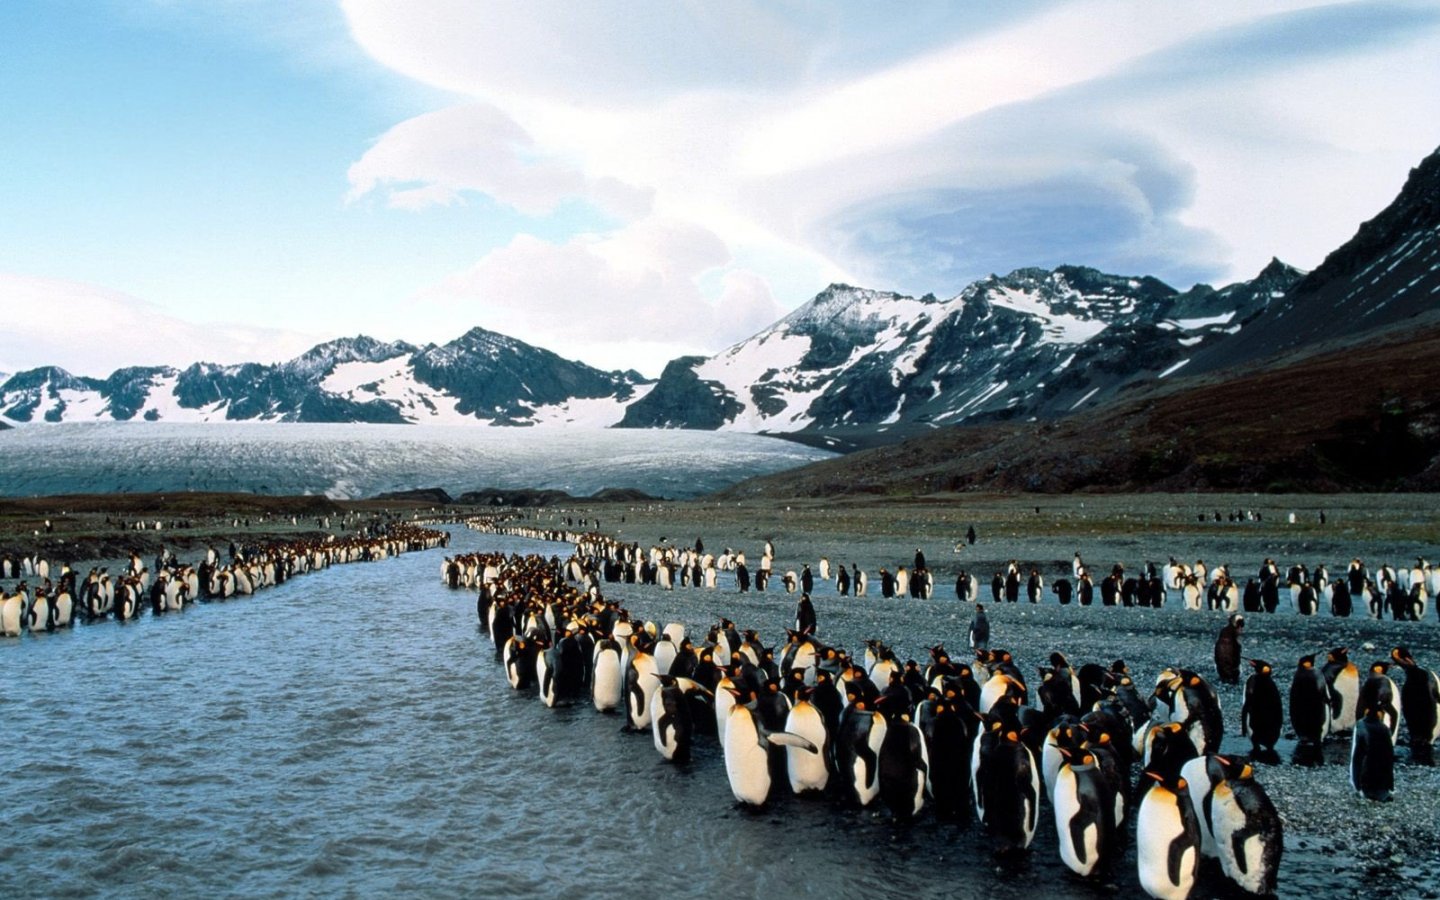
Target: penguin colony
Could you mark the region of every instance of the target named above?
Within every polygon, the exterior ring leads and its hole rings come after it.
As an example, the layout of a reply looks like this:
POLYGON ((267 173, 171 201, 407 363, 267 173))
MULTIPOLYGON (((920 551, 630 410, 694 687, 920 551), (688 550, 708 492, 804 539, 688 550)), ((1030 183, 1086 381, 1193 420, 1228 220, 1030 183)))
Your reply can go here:
MULTIPOLYGON (((455 571, 476 572, 477 611, 513 689, 536 691, 546 706, 584 703, 625 718, 627 729, 649 734, 657 752, 668 761, 686 763, 700 739, 719 742, 731 793, 742 806, 760 807, 778 790, 837 795, 856 807, 883 805, 896 819, 911 820, 928 805, 940 819, 978 818, 1001 854, 1029 849, 1042 814, 1054 817, 1060 859, 1079 876, 1108 882, 1128 842, 1135 841, 1139 883, 1153 897, 1189 896, 1205 858, 1244 892, 1274 894, 1283 845, 1282 824, 1250 761, 1218 754, 1224 724, 1215 690, 1201 673, 1176 667, 1159 672, 1152 687, 1139 687, 1123 661, 1075 666, 1061 653, 1052 653, 1031 680, 1013 654, 1001 649, 977 649, 973 666, 934 646, 927 665, 900 661, 884 643, 869 640, 859 656, 792 628, 777 647, 722 617, 701 637, 688 635, 682 624, 635 623, 621 606, 602 597, 597 580, 566 577, 587 567, 583 561, 475 554, 446 561, 441 579, 456 588, 455 571)), ((1265 708, 1257 681, 1253 703, 1248 689, 1245 715, 1258 741, 1279 728, 1280 710, 1265 708)), ((1269 678, 1268 664, 1254 662, 1252 680, 1269 678)))
POLYGON ((155 616, 183 610, 189 603, 249 596, 299 575, 345 563, 380 560, 407 552, 446 546, 450 538, 447 532, 395 523, 383 535, 269 543, 249 550, 237 549, 236 555, 224 561, 212 547, 198 564, 184 564, 167 552, 156 557, 154 577, 139 555, 132 553, 123 571, 113 577, 106 567, 92 568, 83 578, 67 565, 51 566, 46 560, 29 558, 5 567, 4 575, 23 579, 11 590, 0 589, 0 636, 9 637, 59 630, 80 621, 93 622, 111 618, 121 622, 138 618, 148 607, 155 616), (32 591, 27 577, 36 577, 40 582, 32 591))
MULTIPOLYGON (((1162 608, 1177 600, 1185 609, 1253 613, 1277 613, 1285 606, 1303 617, 1324 614, 1345 618, 1355 615, 1413 621, 1425 620, 1440 586, 1440 567, 1422 558, 1410 566, 1379 565, 1373 572, 1363 560, 1353 557, 1334 578, 1328 565, 1293 564, 1284 571, 1268 556, 1254 575, 1244 576, 1225 565, 1207 566, 1202 559, 1190 565, 1171 557, 1163 567, 1147 562, 1134 574, 1119 562, 1101 577, 1076 553, 1067 577, 1057 578, 1049 589, 1061 604, 1162 608)), ((733 572, 739 592, 768 591, 774 567, 774 547, 769 540, 753 574, 745 553, 726 548, 719 554, 707 553, 699 540, 693 548, 664 544, 644 548, 595 532, 521 525, 498 516, 468 518, 464 524, 476 531, 575 544, 578 556, 590 567, 585 574, 603 582, 716 589, 718 572, 733 572)), ((880 597, 935 598, 938 577, 918 548, 911 568, 880 566, 876 574, 880 597)), ((1012 560, 988 582, 993 603, 1042 602, 1047 580, 1039 568, 1012 560)), ((824 557, 819 562, 820 577, 841 596, 868 597, 873 578, 856 563, 834 566, 824 557)), ((789 570, 774 578, 786 593, 811 592, 816 578, 807 563, 799 574, 789 570)), ((964 603, 981 600, 979 576, 962 568, 957 573, 953 594, 964 603)))

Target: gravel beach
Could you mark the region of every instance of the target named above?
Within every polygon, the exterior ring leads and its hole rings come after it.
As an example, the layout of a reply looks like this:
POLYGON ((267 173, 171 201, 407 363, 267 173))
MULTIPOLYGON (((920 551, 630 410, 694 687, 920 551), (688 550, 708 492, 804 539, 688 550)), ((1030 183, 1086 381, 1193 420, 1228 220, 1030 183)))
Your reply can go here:
MULTIPOLYGON (((818 578, 814 597, 821 640, 859 652, 867 638, 884 640, 904 659, 925 660, 928 648, 940 643, 958 654, 964 650, 974 606, 955 600, 954 575, 962 567, 977 575, 992 631, 991 646, 1010 650, 1028 675, 1058 649, 1075 665, 1124 658, 1143 691, 1163 667, 1174 665, 1195 669, 1216 684, 1225 716, 1224 753, 1249 758, 1249 741, 1238 734, 1242 687, 1218 684, 1213 657, 1214 641, 1227 616, 1221 611, 1186 611, 1173 590, 1164 609, 1098 606, 1059 605, 1048 585, 1068 575, 1075 552, 1101 573, 1118 561, 1130 571, 1176 559, 1227 565, 1241 584, 1269 556, 1283 571, 1292 563, 1325 564, 1335 576, 1356 556, 1370 564, 1407 565, 1438 550, 1434 496, 1359 497, 1147 496, 992 497, 898 503, 878 501, 845 504, 673 504, 529 512, 526 523, 585 525, 645 546, 667 543, 683 547, 702 537, 706 551, 744 550, 753 568, 767 539, 774 541, 776 575, 809 564, 818 578), (990 602, 988 577, 1011 558, 1044 574, 1048 586, 1042 604, 990 602), (934 598, 880 598, 877 568, 908 565, 919 548, 937 577, 934 598), (821 556, 834 565, 855 563, 870 574, 869 597, 842 597, 817 575, 821 556), (973 524, 978 541, 955 546, 973 524)), ((1258 765, 1257 775, 1286 822, 1286 850, 1279 883, 1281 896, 1435 897, 1440 882, 1440 769, 1411 765, 1402 729, 1392 803, 1374 803, 1358 797, 1348 785, 1349 737, 1331 737, 1319 768, 1291 762, 1295 741, 1287 723, 1278 766, 1258 765)), ((1300 656, 1344 646, 1361 670, 1402 644, 1427 668, 1440 668, 1440 622, 1433 602, 1423 622, 1372 620, 1360 609, 1349 618, 1298 615, 1284 590, 1277 614, 1248 614, 1242 642, 1244 655, 1271 661, 1283 697, 1300 656)), ((674 620, 701 634, 722 615, 757 631, 769 642, 782 643, 799 595, 786 594, 777 577, 766 593, 742 593, 724 576, 717 589, 606 584, 603 590, 639 616, 663 624, 674 620)), ((1033 853, 1054 856, 1054 835, 1042 826, 1033 853)), ((715 771, 717 797, 726 792, 723 771, 715 771)), ((1226 885, 1212 878, 1203 887, 1223 893, 1226 885)), ((1139 887, 1121 882, 1121 894, 1139 887)))

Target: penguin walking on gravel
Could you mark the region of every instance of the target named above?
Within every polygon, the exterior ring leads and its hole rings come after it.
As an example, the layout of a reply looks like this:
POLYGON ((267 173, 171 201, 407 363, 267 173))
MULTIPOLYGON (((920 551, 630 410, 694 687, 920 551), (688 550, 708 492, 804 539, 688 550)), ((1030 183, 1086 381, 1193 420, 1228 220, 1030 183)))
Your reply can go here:
POLYGON ((1409 734, 1411 762, 1422 765, 1434 765, 1434 744, 1440 737, 1440 676, 1418 665, 1407 648, 1401 646, 1392 649, 1392 658, 1404 670, 1405 678, 1400 688, 1400 706, 1409 734))
POLYGON ((1244 617, 1238 613, 1231 613, 1226 625, 1222 627, 1214 647, 1214 657, 1219 681, 1223 684, 1239 684, 1240 678, 1241 649, 1240 638, 1244 624, 1244 617))
POLYGON ((1331 650, 1327 655, 1327 661, 1321 670, 1331 690, 1332 713, 1330 727, 1331 733, 1347 732, 1354 727, 1359 696, 1360 676, 1358 669, 1348 656, 1348 648, 1342 647, 1331 650))
POLYGON ((1250 660, 1253 672, 1246 681, 1241 712, 1241 736, 1250 736, 1253 760, 1268 764, 1279 764, 1281 760, 1275 748, 1282 729, 1284 717, 1280 692, 1273 678, 1273 666, 1264 660, 1254 659, 1250 660))
POLYGON ((1392 746, 1397 742, 1400 723, 1400 715, 1397 701, 1399 693, 1394 681, 1387 675, 1392 665, 1387 661, 1380 660, 1371 664, 1369 673, 1361 683, 1357 703, 1357 715, 1361 716, 1370 711, 1376 711, 1387 728, 1392 746))
POLYGON ((1310 654, 1300 658, 1291 685, 1289 699, 1290 719, 1298 740, 1306 749, 1317 748, 1328 734, 1331 717, 1331 693, 1322 673, 1315 666, 1315 654, 1310 654))
POLYGON ((990 629, 983 605, 976 603, 975 613, 969 628, 969 642, 971 647, 978 651, 987 651, 990 638, 990 629))
POLYGON ((1392 799, 1394 782, 1393 777, 1394 752, 1388 726, 1377 708, 1366 708, 1353 730, 1350 764, 1350 780, 1352 788, 1367 799, 1380 802, 1386 802, 1392 799))

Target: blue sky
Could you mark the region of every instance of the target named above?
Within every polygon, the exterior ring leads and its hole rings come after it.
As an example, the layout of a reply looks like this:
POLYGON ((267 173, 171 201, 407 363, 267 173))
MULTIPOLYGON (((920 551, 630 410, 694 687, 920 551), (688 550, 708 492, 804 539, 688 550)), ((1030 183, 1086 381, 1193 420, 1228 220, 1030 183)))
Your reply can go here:
POLYGON ((1179 287, 1248 278, 1273 255, 1309 269, 1394 196, 1410 167, 1440 144, 1440 3, 1009 3, 678 2, 402 0, 18 0, 0 5, 0 302, 0 372, 56 363, 80 374, 105 375, 121 365, 285 360, 321 340, 353 334, 441 343, 478 324, 603 367, 636 367, 653 375, 674 355, 716 352, 767 325, 835 280, 950 297, 975 278, 1028 265, 1084 264, 1123 274, 1153 274, 1179 287))

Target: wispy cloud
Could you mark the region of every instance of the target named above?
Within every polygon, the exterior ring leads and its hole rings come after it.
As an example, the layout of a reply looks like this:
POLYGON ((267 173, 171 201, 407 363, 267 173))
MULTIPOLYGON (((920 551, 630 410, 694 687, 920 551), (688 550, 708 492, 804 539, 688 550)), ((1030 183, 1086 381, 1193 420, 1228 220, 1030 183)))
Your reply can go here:
POLYGON ((0 273, 0 295, 5 301, 5 341, 0 347, 0 371, 14 372, 74 359, 67 367, 72 374, 102 378, 125 366, 184 366, 200 360, 230 365, 245 362, 277 362, 292 359, 325 338, 286 330, 232 322, 196 322, 184 320, 151 303, 120 292, 82 283, 0 273))
MULTIPOLYGON (((1394 158, 1418 159, 1436 140, 1404 126, 1358 153, 1351 132, 1356 110, 1328 108, 1294 79, 1343 93, 1350 66, 1368 68, 1366 95, 1399 92, 1429 100, 1436 90, 1399 69, 1410 53, 1440 49, 1435 8, 1403 3, 1232 2, 1185 6, 1106 1, 1015 5, 1000 13, 892 12, 883 27, 846 5, 775 4, 582 4, 475 5, 444 0, 346 0, 344 7, 359 46, 405 75, 493 106, 520 135, 528 167, 491 159, 494 124, 461 106, 426 124, 423 148, 387 136, 351 172, 358 189, 375 182, 371 155, 394 154, 385 166, 429 202, 462 185, 524 208, 550 209, 562 195, 595 203, 593 186, 606 178, 652 193, 654 215, 708 231, 729 252, 712 254, 711 267, 750 253, 813 274, 854 276, 878 287, 945 293, 989 272, 1029 265, 1088 264, 1120 272, 1156 274, 1179 285, 1245 277, 1272 255, 1299 248, 1307 265, 1387 200, 1404 171, 1373 172, 1394 158), (1310 199, 1321 171, 1367 187, 1344 219, 1330 203, 1323 239, 1284 218, 1325 206, 1310 199), (1252 123, 1273 113, 1277 99, 1303 115, 1302 127, 1250 133, 1252 123), (474 163, 484 176, 456 173, 474 163)), ((533 297, 521 284, 566 273, 572 285, 601 284, 584 316, 595 341, 621 341, 634 330, 626 313, 665 304, 694 313, 719 302, 699 265, 674 266, 642 288, 628 277, 653 265, 625 258, 634 245, 621 232, 547 245, 520 240, 445 283, 438 293, 491 293, 495 284, 533 297), (551 258, 551 274, 536 273, 537 255, 551 258), (614 253, 594 254, 596 243, 611 242, 614 253)), ((543 335, 544 319, 526 325, 543 335)), ((744 271, 763 282, 768 271, 744 271)))

